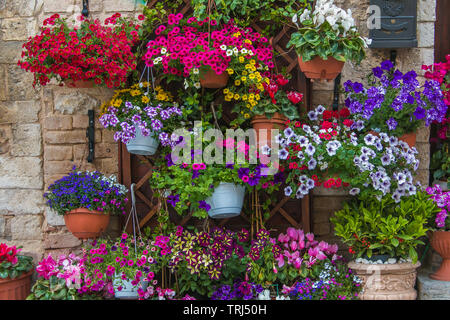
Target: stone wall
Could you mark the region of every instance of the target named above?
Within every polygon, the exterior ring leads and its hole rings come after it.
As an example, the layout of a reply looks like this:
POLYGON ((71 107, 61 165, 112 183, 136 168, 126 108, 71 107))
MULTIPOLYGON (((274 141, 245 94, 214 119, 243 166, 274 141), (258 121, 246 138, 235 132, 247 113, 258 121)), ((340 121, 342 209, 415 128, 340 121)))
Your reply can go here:
MULTIPOLYGON (((38 91, 32 88, 33 75, 22 70, 16 64, 22 49, 22 45, 28 37, 37 34, 44 19, 55 13, 75 17, 81 13, 82 0, 0 0, 0 241, 13 245, 22 245, 25 253, 32 254, 36 260, 48 252, 66 252, 80 246, 80 241, 73 237, 64 226, 63 219, 46 208, 42 196, 48 185, 70 171, 73 165, 80 165, 86 143, 87 110, 93 109, 98 113, 99 105, 113 93, 110 89, 71 89, 50 85, 38 91)), ((420 73, 422 64, 433 63, 433 49, 435 10, 435 0, 418 0, 418 22, 417 29, 419 48, 398 49, 397 65, 402 72, 413 69, 420 73)), ((332 242, 337 241, 328 218, 340 207, 346 195, 319 190, 313 195, 312 218, 313 232, 322 239, 332 242)), ((117 144, 113 141, 111 132, 102 130, 97 122, 96 127, 95 161, 91 164, 82 162, 86 169, 96 169, 108 174, 117 172, 117 144)), ((136 0, 90 0, 90 15, 103 20, 112 13, 120 12, 124 15, 137 15, 136 0)), ((342 83, 349 79, 361 81, 370 69, 389 57, 389 50, 369 49, 363 63, 359 67, 346 62, 343 72, 342 83)), ((353 14, 363 35, 369 36, 366 24, 368 0, 337 0, 345 8, 352 8, 353 14)), ((418 176, 421 182, 427 185, 429 156, 428 140, 429 132, 423 128, 418 131, 417 146, 421 154, 421 164, 418 176)), ((333 83, 314 82, 313 87, 313 105, 321 104, 331 107, 333 95, 333 83)), ((118 232, 118 220, 111 224, 111 232, 118 232)), ((341 95, 340 104, 344 103, 341 95)))
MULTIPOLYGON (((77 89, 48 85, 44 89, 36 90, 32 87, 33 75, 19 68, 16 63, 20 57, 23 43, 38 32, 43 20, 57 12, 64 17, 74 18, 81 14, 82 0, 0 0, 0 242, 5 242, 9 245, 23 246, 22 252, 33 255, 36 262, 49 252, 56 253, 66 253, 80 246, 81 242, 67 231, 62 217, 55 214, 45 206, 43 194, 49 185, 69 172, 74 165, 89 170, 98 170, 106 174, 118 174, 118 144, 113 140, 112 132, 104 130, 96 119, 95 142, 95 158, 93 163, 87 163, 87 147, 86 129, 88 125, 88 109, 94 109, 97 117, 101 103, 111 97, 113 90, 105 88, 77 89)), ((107 17, 119 11, 125 16, 137 15, 139 9, 133 0, 90 0, 90 15, 103 21, 107 17)), ((112 218, 109 230, 110 234, 119 232, 119 220, 112 218)))

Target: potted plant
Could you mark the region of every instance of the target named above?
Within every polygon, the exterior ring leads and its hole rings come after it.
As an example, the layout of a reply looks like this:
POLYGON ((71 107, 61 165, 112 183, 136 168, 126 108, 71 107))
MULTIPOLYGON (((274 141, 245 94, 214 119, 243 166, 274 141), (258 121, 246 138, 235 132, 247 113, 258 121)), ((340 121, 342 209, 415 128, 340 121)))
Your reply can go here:
POLYGON ((293 33, 286 47, 294 47, 298 55, 299 64, 306 77, 313 79, 322 79, 333 80, 341 71, 345 61, 349 60, 359 63, 365 56, 365 49, 371 41, 368 39, 361 37, 355 25, 350 9, 346 11, 334 5, 333 0, 317 0, 313 11, 309 5, 301 9, 292 16, 292 22, 297 25, 298 30, 293 33))
POLYGON ((443 192, 439 185, 426 188, 426 192, 430 195, 432 200, 438 208, 434 221, 430 224, 433 231, 431 237, 431 244, 434 250, 439 253, 443 260, 439 269, 434 273, 430 275, 431 279, 443 281, 450 281, 450 219, 448 219, 448 213, 450 201, 450 191, 443 192))
POLYGON ((316 187, 321 186, 328 188, 346 188, 350 195, 369 194, 379 198, 390 193, 397 203, 404 196, 415 194, 416 189, 413 180, 413 172, 417 170, 419 162, 416 158, 417 150, 409 147, 406 143, 381 132, 379 137, 371 134, 356 135, 358 129, 364 128, 364 122, 360 120, 356 122, 348 118, 350 114, 349 109, 342 109, 338 112, 326 110, 323 106, 318 106, 315 110, 311 110, 303 121, 295 121, 289 122, 287 128, 276 138, 280 144, 279 157, 281 165, 286 169, 286 182, 285 195, 297 199, 302 198, 316 187))
POLYGON ((441 149, 434 152, 430 160, 430 170, 432 173, 434 179, 433 184, 438 184, 444 192, 450 190, 450 159, 448 149, 448 143, 444 143, 441 149))
POLYGON ((0 243, 0 300, 25 300, 30 291, 31 283, 31 277, 33 273, 33 268, 32 257, 18 254, 22 247, 17 248, 14 246, 9 246, 5 243, 0 243))
POLYGON ((46 204, 59 214, 64 216, 65 223, 70 232, 76 237, 80 239, 96 238, 106 229, 109 223, 110 214, 125 214, 125 205, 128 200, 126 187, 118 183, 115 176, 107 177, 96 171, 92 172, 86 171, 78 171, 74 167, 72 172, 50 185, 44 196, 47 199, 46 204))
POLYGON ((416 72, 412 70, 404 74, 394 67, 391 61, 386 60, 372 70, 368 77, 368 86, 349 80, 343 84, 347 95, 345 105, 349 108, 354 120, 364 119, 368 122, 365 130, 377 133, 386 132, 407 142, 411 147, 415 145, 415 131, 423 122, 427 127, 433 122, 440 123, 445 120, 447 109, 439 83, 434 80, 426 80, 423 86, 419 85, 416 72))
POLYGON ((129 88, 125 89, 117 90, 112 98, 108 103, 103 105, 101 115, 99 121, 104 127, 115 131, 114 137, 115 141, 121 141, 126 144, 127 150, 131 153, 141 155, 152 155, 156 153, 159 143, 164 147, 173 147, 176 141, 172 141, 171 136, 172 131, 178 125, 183 112, 178 103, 173 101, 172 95, 164 90, 159 86, 153 89, 150 83, 146 82, 142 82, 133 85, 129 88))
MULTIPOLYGON (((176 152, 168 152, 161 163, 158 170, 154 170, 150 183, 155 190, 159 190, 158 194, 181 215, 186 215, 188 211, 193 217, 206 218, 209 214, 210 218, 228 218, 240 215, 242 208, 246 189, 252 189, 256 186, 264 184, 268 191, 276 189, 281 181, 277 175, 268 175, 269 166, 262 163, 254 163, 250 161, 250 147, 243 141, 235 142, 234 138, 223 140, 222 132, 210 131, 216 136, 215 141, 209 142, 205 138, 209 133, 205 127, 196 127, 190 131, 186 130, 185 134, 180 134, 181 140, 176 147, 179 152, 183 151, 183 156, 176 152), (215 156, 204 152, 214 150, 215 156), (227 157, 231 152, 232 158, 227 157), (198 149, 200 144, 203 149, 198 149)), ((258 160, 260 155, 256 154, 254 159, 258 160)))
POLYGON ((404 198, 397 204, 388 194, 379 200, 372 196, 354 198, 343 205, 343 209, 336 212, 330 220, 334 224, 335 233, 343 242, 349 246, 349 253, 355 255, 355 260, 350 261, 349 266, 363 281, 364 292, 359 297, 364 300, 396 299, 401 300, 416 300, 417 293, 414 287, 417 273, 416 269, 421 265, 418 261, 417 247, 424 243, 420 238, 426 235, 428 221, 436 211, 437 207, 426 193, 419 190, 413 195, 404 198))
MULTIPOLYGON (((264 90, 261 92, 258 104, 245 106, 244 117, 238 116, 239 122, 246 120, 246 115, 250 113, 252 126, 256 130, 258 145, 262 146, 267 145, 271 147, 272 134, 272 130, 277 129, 279 130, 284 129, 286 120, 293 120, 299 118, 298 105, 303 100, 303 94, 295 91, 286 91, 280 87, 287 85, 288 81, 282 74, 272 75, 268 83, 263 83, 264 90), (261 135, 263 129, 266 133, 266 140, 261 135)), ((238 106, 235 106, 235 111, 241 112, 238 106)))
POLYGON ((84 292, 80 289, 84 286, 83 272, 83 260, 74 254, 67 255, 60 255, 58 259, 54 260, 50 253, 47 257, 41 260, 36 268, 38 278, 31 289, 31 294, 25 299, 30 300, 81 300, 100 299, 100 296, 92 294, 92 292, 84 292))
POLYGON ((87 287, 95 290, 104 289, 103 283, 111 283, 111 286, 105 288, 113 294, 115 298, 122 299, 137 299, 144 296, 149 286, 156 284, 155 274, 161 269, 159 258, 165 252, 161 252, 161 246, 168 242, 164 238, 158 237, 155 244, 145 237, 139 236, 135 237, 131 236, 124 232, 118 239, 100 239, 86 246, 84 258, 85 262, 85 276, 90 279, 87 287))
MULTIPOLYGON (((155 31, 156 38, 149 41, 147 45, 148 49, 143 58, 147 66, 162 70, 168 81, 177 80, 184 81, 185 87, 194 87, 198 89, 202 86, 208 88, 220 88, 226 86, 234 65, 245 63, 244 59, 252 59, 256 62, 253 66, 262 72, 273 66, 271 49, 266 44, 268 40, 250 28, 244 29, 235 26, 231 21, 221 27, 217 25, 217 21, 209 18, 198 20, 194 17, 185 17, 181 13, 169 15, 167 25, 161 24, 155 31)), ((237 80, 235 76, 230 81, 237 80)))
POLYGON ((33 86, 37 85, 44 86, 54 79, 60 83, 64 82, 70 87, 90 87, 94 85, 105 85, 110 88, 117 87, 126 82, 127 74, 136 69, 136 59, 131 49, 139 40, 141 29, 131 18, 123 18, 119 12, 105 19, 105 25, 101 24, 99 20, 92 21, 79 16, 80 26, 70 26, 66 18, 61 18, 57 13, 44 20, 41 33, 29 39, 24 45, 25 49, 22 53, 22 58, 18 63, 21 68, 34 73, 34 79, 33 86))

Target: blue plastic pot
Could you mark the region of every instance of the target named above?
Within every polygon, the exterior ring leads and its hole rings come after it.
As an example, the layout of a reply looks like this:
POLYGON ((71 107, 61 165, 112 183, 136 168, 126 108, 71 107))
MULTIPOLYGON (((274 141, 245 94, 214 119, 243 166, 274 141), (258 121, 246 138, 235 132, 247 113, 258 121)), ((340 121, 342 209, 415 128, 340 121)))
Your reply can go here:
MULTIPOLYGON (((138 290, 139 286, 139 284, 135 286, 131 284, 131 281, 124 280, 120 280, 120 276, 116 274, 113 280, 114 292, 115 298, 122 299, 138 299, 139 297, 137 290, 138 290), (122 285, 122 289, 120 292, 117 288, 122 285)), ((142 285, 142 289, 145 291, 147 289, 148 283, 147 281, 141 281, 142 285)))
POLYGON ((136 137, 132 139, 126 144, 128 152, 133 154, 142 155, 151 155, 155 154, 157 149, 159 145, 159 140, 156 134, 152 132, 149 136, 143 136, 141 130, 138 128, 136 128, 136 137))
POLYGON ((240 215, 242 208, 245 194, 245 190, 244 186, 221 182, 218 187, 216 187, 212 196, 205 200, 212 208, 207 212, 211 218, 217 219, 221 219, 233 217, 240 215))

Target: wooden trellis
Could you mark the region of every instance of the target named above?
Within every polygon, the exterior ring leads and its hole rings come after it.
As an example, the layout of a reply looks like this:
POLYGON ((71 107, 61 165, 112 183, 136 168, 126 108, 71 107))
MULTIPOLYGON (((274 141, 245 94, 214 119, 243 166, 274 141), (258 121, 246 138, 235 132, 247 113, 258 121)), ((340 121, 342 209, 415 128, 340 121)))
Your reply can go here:
MULTIPOLYGON (((140 222, 140 227, 156 225, 156 218, 161 206, 158 199, 154 197, 149 184, 154 165, 152 158, 128 153, 125 144, 119 143, 119 177, 121 182, 128 187, 135 182, 136 207, 140 222)), ((311 231, 310 218, 310 199, 308 195, 301 200, 295 200, 285 197, 281 187, 276 202, 270 205, 270 216, 265 223, 265 227, 275 233, 284 232, 287 227, 292 226, 303 229, 306 233, 311 231)), ((300 70, 295 52, 286 50, 286 45, 292 32, 288 27, 284 27, 281 31, 270 40, 276 54, 275 64, 277 72, 284 68, 292 77, 289 84, 290 89, 296 90, 304 94, 303 107, 303 112, 311 108, 311 85, 300 70)), ((251 218, 242 212, 240 216, 228 219, 208 219, 209 226, 225 226, 232 229, 248 228, 251 223, 251 218)), ((174 212, 170 212, 170 217, 173 222, 179 225, 199 225, 205 222, 189 215, 181 217, 174 212)), ((192 11, 189 0, 183 0, 184 2, 178 11, 188 16, 192 11)), ((231 121, 231 114, 224 109, 223 118, 227 123, 231 121)), ((257 24, 253 24, 252 28, 260 33, 263 28, 257 24)), ((262 202, 269 196, 262 191, 259 196, 262 202)), ((148 7, 153 7, 158 1, 153 0, 148 3, 148 7)), ((250 198, 246 196, 246 201, 250 198)))

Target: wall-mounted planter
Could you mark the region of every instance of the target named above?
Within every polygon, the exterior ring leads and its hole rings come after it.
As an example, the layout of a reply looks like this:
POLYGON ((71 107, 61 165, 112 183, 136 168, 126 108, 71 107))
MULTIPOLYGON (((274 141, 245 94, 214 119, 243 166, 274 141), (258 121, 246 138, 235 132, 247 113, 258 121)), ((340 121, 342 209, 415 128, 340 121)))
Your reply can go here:
POLYGON ((221 88, 225 87, 228 81, 229 77, 228 73, 227 72, 223 72, 220 74, 216 74, 214 70, 210 69, 209 69, 203 73, 200 74, 200 85, 205 88, 221 88))
POLYGON ((373 40, 369 48, 402 48, 417 47, 418 42, 416 35, 417 13, 417 0, 370 0, 370 6, 377 6, 380 10, 379 25, 377 26, 377 21, 378 17, 374 16, 373 24, 369 31, 369 38, 373 40))
POLYGON ((159 140, 154 133, 147 136, 143 136, 141 130, 136 127, 136 134, 135 138, 131 139, 126 145, 129 153, 140 155, 151 155, 155 154, 159 145, 159 140))
POLYGON ((343 69, 344 63, 345 62, 339 61, 332 57, 329 57, 325 60, 318 56, 314 57, 313 59, 306 62, 302 61, 304 60, 299 55, 298 60, 300 68, 307 78, 314 80, 325 80, 330 81, 335 79, 343 69))
POLYGON ((212 208, 207 212, 211 218, 220 219, 229 218, 234 217, 240 215, 242 208, 245 194, 245 190, 244 186, 221 182, 218 187, 216 187, 212 196, 206 199, 206 203, 208 203, 212 208))
POLYGON ((33 268, 30 272, 25 273, 14 279, 8 278, 4 279, 0 279, 0 300, 25 300, 30 293, 31 287, 31 278, 33 274, 34 270, 33 268))
MULTIPOLYGON (((125 280, 119 280, 119 276, 115 276, 113 282, 114 290, 114 294, 115 298, 120 299, 129 300, 138 299, 139 297, 137 290, 138 290, 139 286, 140 285, 132 285, 131 281, 125 280), (119 292, 118 287, 120 286, 122 287, 120 291, 119 292)), ((142 286, 142 290, 146 291, 148 284, 149 283, 145 281, 141 281, 142 286)))
POLYGON ((80 239, 94 239, 101 235, 107 228, 109 223, 110 218, 109 214, 94 210, 92 211, 86 208, 79 208, 73 210, 69 212, 64 215, 64 220, 67 227, 70 232, 76 237, 80 239))

